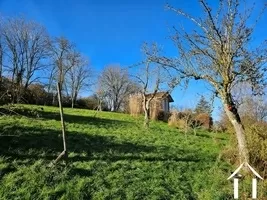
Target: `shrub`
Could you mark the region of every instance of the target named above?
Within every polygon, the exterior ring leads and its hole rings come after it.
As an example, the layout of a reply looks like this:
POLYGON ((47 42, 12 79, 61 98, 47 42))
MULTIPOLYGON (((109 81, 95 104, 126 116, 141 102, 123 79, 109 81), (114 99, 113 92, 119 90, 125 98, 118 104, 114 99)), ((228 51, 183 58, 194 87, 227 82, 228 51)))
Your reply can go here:
POLYGON ((95 99, 91 97, 86 97, 88 98, 81 98, 77 100, 76 105, 79 108, 85 108, 93 110, 97 108, 98 104, 98 103, 97 99, 95 99))
POLYGON ((174 111, 172 112, 169 118, 168 123, 171 126, 173 126, 180 129, 184 129, 186 131, 190 128, 192 127, 193 121, 193 113, 189 110, 187 111, 182 112, 174 111))
POLYGON ((181 112, 175 111, 173 111, 170 116, 168 122, 169 125, 172 126, 179 128, 188 130, 190 128, 203 128, 209 130, 210 130, 211 127, 213 123, 212 124, 212 119, 209 114, 204 113, 196 114, 191 111, 192 110, 188 110, 186 111, 181 112))
MULTIPOLYGON (((250 118, 243 117, 242 120, 245 128, 245 132, 247 141, 247 145, 249 152, 251 160, 250 161, 251 165, 255 167, 263 176, 267 176, 267 153, 266 155, 267 149, 267 122, 261 121, 263 122, 256 121, 250 118)), ((230 133, 230 139, 229 146, 224 150, 223 155, 224 159, 233 164, 238 160, 238 153, 236 137, 234 133, 230 133)))
POLYGON ((267 127, 267 123, 265 122, 255 122, 255 123, 245 126, 246 130, 246 134, 247 142, 248 147, 252 164, 258 168, 262 173, 265 173, 262 175, 267 175, 267 153, 266 155, 267 149, 267 131, 266 133, 267 127))
POLYGON ((211 129, 212 125, 213 124, 212 119, 209 114, 205 113, 201 113, 197 115, 194 118, 195 122, 197 127, 199 127, 209 130, 211 129))
POLYGON ((179 112, 177 111, 173 111, 173 113, 172 111, 168 120, 168 125, 170 126, 177 127, 178 129, 177 124, 178 120, 180 119, 179 114, 179 112))
MULTIPOLYGON (((85 97, 87 98, 82 98, 78 99, 76 103, 76 107, 80 108, 84 108, 92 110, 94 110, 98 108, 98 104, 99 104, 97 97, 93 95, 94 96, 85 97)), ((103 111, 104 111, 108 110, 107 105, 103 102, 102 101, 102 106, 101 106, 103 111)))

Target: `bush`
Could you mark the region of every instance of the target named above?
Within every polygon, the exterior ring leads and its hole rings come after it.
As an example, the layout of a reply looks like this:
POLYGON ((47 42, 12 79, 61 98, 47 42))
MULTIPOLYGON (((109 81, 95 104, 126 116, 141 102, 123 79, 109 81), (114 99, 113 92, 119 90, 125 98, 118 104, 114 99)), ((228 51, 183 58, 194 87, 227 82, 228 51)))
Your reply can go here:
POLYGON ((81 108, 86 108, 92 110, 93 110, 97 109, 98 105, 98 100, 96 98, 92 97, 88 97, 86 98, 82 98, 78 99, 76 103, 76 107, 81 108))
POLYGON ((209 114, 204 113, 196 114, 189 110, 183 112, 173 111, 171 114, 168 121, 168 124, 177 128, 189 130, 187 129, 192 128, 203 128, 209 130, 211 130, 210 129, 212 125, 212 119, 209 115, 209 114))
MULTIPOLYGON (((245 128, 246 139, 247 141, 247 145, 251 160, 250 161, 251 165, 255 167, 257 170, 261 172, 261 175, 266 176, 267 174, 267 153, 266 155, 267 149, 267 122, 263 121, 260 122, 250 118, 251 117, 242 117, 242 121, 245 128)), ((230 134, 230 138, 229 147, 225 149, 223 155, 224 159, 233 164, 238 160, 238 152, 237 145, 236 136, 232 127, 228 127, 227 130, 233 130, 230 134)))
MULTIPOLYGON (((78 108, 84 108, 92 110, 96 110, 97 109, 99 105, 98 98, 94 95, 92 96, 90 96, 85 98, 81 98, 77 99, 75 107, 76 106, 78 108)), ((103 101, 102 104, 102 109, 103 111, 107 111, 108 110, 107 106, 103 101)))
POLYGON ((177 111, 173 111, 170 116, 168 122, 169 125, 172 126, 176 127, 176 128, 188 130, 191 126, 192 128, 193 118, 193 113, 190 111, 179 112, 177 111))
POLYGON ((257 167, 262 173, 265 173, 262 175, 267 175, 267 153, 266 155, 267 149, 267 131, 266 133, 267 127, 267 123, 265 122, 255 122, 255 123, 245 126, 246 129, 246 133, 247 143, 250 155, 252 165, 257 167))
POLYGON ((26 95, 27 95, 25 99, 27 99, 29 104, 44 105, 46 102, 46 98, 48 97, 48 93, 45 90, 43 85, 37 84, 33 84, 31 85, 30 85, 27 92, 26 91, 26 95))
POLYGON ((213 124, 212 119, 209 114, 205 113, 202 113, 198 114, 198 115, 194 117, 195 122, 198 128, 199 127, 203 128, 209 130, 210 130, 213 124))
POLYGON ((173 113, 172 111, 168 120, 168 125, 171 126, 178 128, 177 123, 180 118, 179 116, 179 112, 177 111, 173 111, 173 113))

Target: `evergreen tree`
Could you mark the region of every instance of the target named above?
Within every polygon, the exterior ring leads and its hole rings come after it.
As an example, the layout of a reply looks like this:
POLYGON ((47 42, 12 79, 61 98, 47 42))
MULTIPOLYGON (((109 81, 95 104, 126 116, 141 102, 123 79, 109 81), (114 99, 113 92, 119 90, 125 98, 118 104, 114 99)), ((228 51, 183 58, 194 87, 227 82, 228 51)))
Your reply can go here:
POLYGON ((204 96, 202 95, 197 105, 196 104, 195 112, 198 113, 204 113, 211 114, 212 111, 210 103, 206 100, 204 96))

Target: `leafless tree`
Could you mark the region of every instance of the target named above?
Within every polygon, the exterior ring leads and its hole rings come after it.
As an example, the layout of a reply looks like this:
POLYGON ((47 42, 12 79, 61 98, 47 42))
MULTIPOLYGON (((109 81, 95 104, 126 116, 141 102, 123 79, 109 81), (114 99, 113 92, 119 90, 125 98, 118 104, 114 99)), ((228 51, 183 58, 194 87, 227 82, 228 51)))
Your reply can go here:
POLYGON ((100 88, 105 97, 106 98, 111 111, 118 111, 120 108, 124 99, 128 97, 131 93, 135 92, 134 89, 135 89, 133 81, 130 80, 127 70, 123 69, 119 66, 108 66, 104 68, 104 69, 98 80, 100 88))
POLYGON ((144 127, 148 128, 149 126, 150 119, 149 112, 151 102, 159 91, 163 90, 166 92, 171 92, 171 91, 174 87, 175 86, 179 84, 180 80, 181 79, 173 78, 171 74, 168 70, 163 68, 161 64, 157 64, 153 63, 150 59, 156 57, 160 51, 157 45, 153 43, 150 47, 148 44, 144 44, 142 48, 142 52, 143 51, 150 56, 143 62, 139 64, 142 64, 137 73, 138 74, 132 75, 137 81, 140 84, 141 88, 142 101, 142 105, 144 112, 144 127))
POLYGON ((244 99, 244 103, 240 106, 240 112, 241 116, 248 116, 257 121, 265 121, 267 118, 267 104, 266 100, 265 100, 261 97, 246 97, 248 98, 244 99))
POLYGON ((37 23, 33 21, 29 21, 22 17, 15 18, 6 18, 1 21, 1 38, 6 47, 5 54, 7 58, 7 62, 5 65, 10 73, 11 73, 13 86, 13 101, 19 101, 23 91, 21 90, 26 90, 30 84, 38 79, 36 72, 43 69, 46 65, 45 59, 47 58, 48 54, 48 47, 49 37, 44 27, 37 23))
POLYGON ((88 59, 87 59, 78 52, 74 51, 69 54, 68 59, 68 65, 71 67, 66 75, 66 88, 70 90, 70 94, 72 107, 73 108, 76 101, 79 93, 81 89, 86 87, 88 89, 92 84, 92 79, 89 78, 92 77, 92 70, 90 67, 88 59))
POLYGON ((49 96, 52 95, 52 105, 55 105, 56 99, 57 89, 56 85, 57 77, 56 71, 57 73, 57 68, 55 64, 53 64, 48 68, 47 72, 48 76, 47 74, 47 84, 46 82, 45 86, 47 90, 47 95, 46 99, 48 104, 49 96))
POLYGON ((103 103, 105 99, 105 92, 99 88, 95 93, 96 97, 98 101, 98 105, 97 106, 96 111, 102 111, 103 107, 103 103))
POLYGON ((178 76, 189 79, 202 80, 206 81, 213 88, 215 93, 221 100, 227 115, 235 129, 241 162, 249 162, 249 154, 246 142, 244 129, 233 96, 232 89, 235 84, 244 81, 251 82, 254 92, 259 92, 264 78, 264 65, 266 62, 266 41, 258 47, 253 49, 251 45, 251 37, 256 25, 266 6, 258 16, 254 24, 250 22, 254 10, 254 6, 247 9, 241 6, 241 0, 220 0, 217 10, 212 10, 205 0, 200 0, 199 2, 203 12, 202 16, 198 17, 194 17, 180 9, 167 5, 168 9, 192 22, 196 28, 192 31, 182 28, 174 28, 175 33, 171 38, 178 50, 179 54, 177 58, 173 58, 161 56, 150 56, 150 59, 157 63, 161 63, 169 68, 174 69, 178 72, 178 76))
POLYGON ((66 80, 66 75, 73 66, 68 63, 70 54, 72 51, 74 47, 74 46, 70 41, 63 37, 58 37, 53 40, 50 45, 50 54, 52 57, 53 66, 55 77, 53 74, 50 76, 55 78, 57 83, 59 83, 60 87, 60 92, 62 92, 63 87, 66 80))
POLYGON ((67 62, 69 54, 72 50, 73 48, 73 44, 69 41, 63 37, 59 37, 61 38, 55 38, 50 45, 50 48, 51 54, 55 68, 55 71, 57 79, 57 90, 58 100, 60 111, 62 130, 63 146, 64 148, 62 152, 55 161, 55 163, 63 157, 67 160, 68 156, 67 148, 66 143, 66 133, 65 126, 63 109, 62 104, 62 91, 63 85, 65 81, 65 76, 72 66, 68 65, 67 62))
POLYGON ((236 101, 238 104, 238 108, 240 112, 241 118, 244 117, 248 117, 254 121, 263 121, 267 119, 267 106, 266 95, 253 95, 253 91, 251 91, 251 84, 247 83, 239 83, 234 86, 233 91, 233 96, 236 101))

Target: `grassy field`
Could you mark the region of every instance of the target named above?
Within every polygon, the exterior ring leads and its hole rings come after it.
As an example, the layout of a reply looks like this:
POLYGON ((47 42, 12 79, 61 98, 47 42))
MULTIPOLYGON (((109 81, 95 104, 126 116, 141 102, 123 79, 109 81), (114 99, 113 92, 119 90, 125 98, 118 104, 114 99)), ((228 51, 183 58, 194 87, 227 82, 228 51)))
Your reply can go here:
POLYGON ((218 134, 198 131, 197 135, 191 134, 185 135, 177 129, 169 127, 165 122, 152 122, 149 130, 142 128, 142 119, 137 119, 124 114, 101 112, 94 117, 95 111, 72 109, 65 109, 67 130, 67 147, 69 151, 69 162, 66 166, 61 162, 53 167, 49 167, 49 163, 63 150, 62 144, 60 120, 58 113, 58 108, 48 107, 39 108, 32 106, 25 106, 24 111, 16 110, 20 113, 28 114, 26 115, 0 116, 0 199, 115 199, 138 199, 142 200, 167 199, 230 199, 232 191, 232 184, 226 180, 232 167, 220 160, 220 153, 222 149, 228 142, 227 134, 218 134), (38 109, 39 118, 30 112, 32 108, 38 109))

